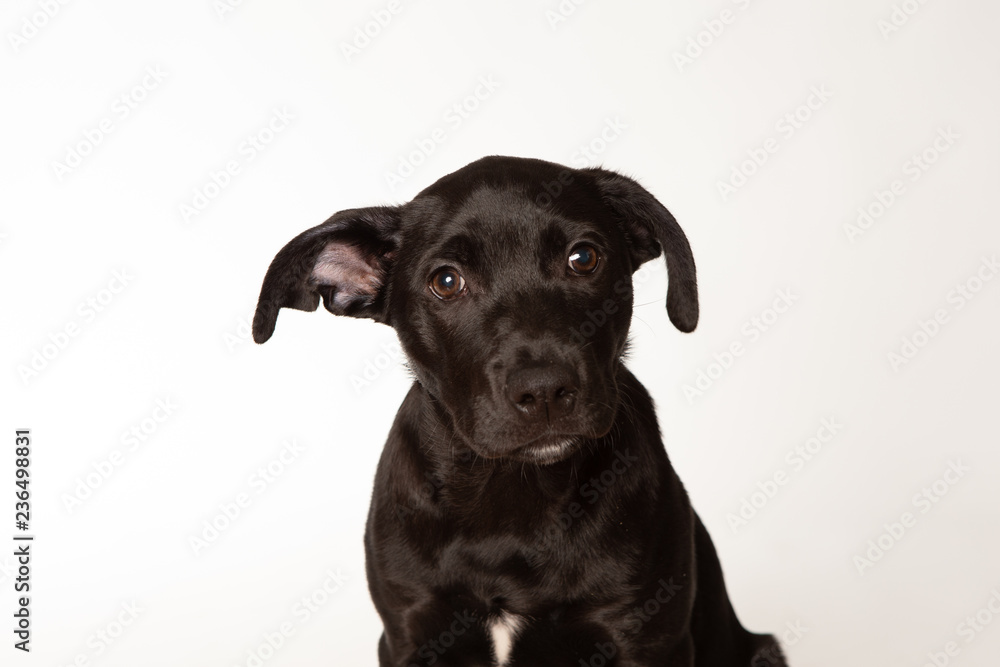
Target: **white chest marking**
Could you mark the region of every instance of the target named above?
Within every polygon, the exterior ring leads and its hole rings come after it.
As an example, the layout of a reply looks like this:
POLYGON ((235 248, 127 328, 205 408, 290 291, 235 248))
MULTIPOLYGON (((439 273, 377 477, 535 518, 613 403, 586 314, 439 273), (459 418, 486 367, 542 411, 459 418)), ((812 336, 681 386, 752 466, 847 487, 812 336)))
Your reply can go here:
POLYGON ((503 612, 489 622, 489 629, 493 645, 495 659, 497 667, 504 667, 509 657, 515 639, 523 624, 523 618, 506 612, 503 612))

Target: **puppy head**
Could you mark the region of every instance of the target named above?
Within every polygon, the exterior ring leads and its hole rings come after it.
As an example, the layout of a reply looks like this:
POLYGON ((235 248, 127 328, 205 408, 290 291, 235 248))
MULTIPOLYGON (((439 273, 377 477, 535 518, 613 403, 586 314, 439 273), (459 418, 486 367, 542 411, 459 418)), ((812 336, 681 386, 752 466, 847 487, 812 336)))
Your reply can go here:
POLYGON ((395 328, 418 381, 428 391, 465 445, 484 458, 549 463, 569 457, 584 440, 604 436, 611 428, 620 401, 615 380, 625 347, 632 310, 632 273, 647 260, 666 253, 669 280, 666 310, 680 331, 693 331, 699 317, 694 263, 687 240, 671 214, 634 180, 602 169, 576 170, 537 160, 489 156, 440 179, 404 206, 346 210, 293 239, 274 259, 265 278, 253 326, 254 339, 261 344, 271 336, 280 307, 315 310, 320 300, 334 314, 373 318, 395 328))

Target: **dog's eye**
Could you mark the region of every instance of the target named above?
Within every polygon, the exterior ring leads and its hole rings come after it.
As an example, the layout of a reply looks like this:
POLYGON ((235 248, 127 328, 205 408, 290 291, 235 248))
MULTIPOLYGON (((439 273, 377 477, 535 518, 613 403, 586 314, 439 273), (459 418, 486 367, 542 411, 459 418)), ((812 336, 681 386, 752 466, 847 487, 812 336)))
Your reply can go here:
POLYGON ((449 267, 444 267, 435 272, 431 278, 429 285, 432 292, 440 299, 450 299, 456 297, 464 291, 465 287, 465 283, 464 279, 456 269, 449 267))
POLYGON ((593 246, 586 244, 581 244, 574 247, 568 258, 568 265, 571 271, 579 275, 586 275, 594 273, 598 266, 600 257, 597 251, 593 246))

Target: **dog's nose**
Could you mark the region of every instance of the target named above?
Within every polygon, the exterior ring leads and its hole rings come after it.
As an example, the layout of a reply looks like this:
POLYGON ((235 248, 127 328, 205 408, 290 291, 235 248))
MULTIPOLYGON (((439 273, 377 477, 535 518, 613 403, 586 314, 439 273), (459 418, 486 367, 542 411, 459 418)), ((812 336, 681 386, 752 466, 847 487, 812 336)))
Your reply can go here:
POLYGON ((530 421, 547 420, 551 422, 572 412, 575 406, 575 399, 578 390, 576 376, 569 368, 558 364, 548 364, 543 366, 535 366, 516 369, 509 374, 507 384, 507 396, 514 408, 530 421))

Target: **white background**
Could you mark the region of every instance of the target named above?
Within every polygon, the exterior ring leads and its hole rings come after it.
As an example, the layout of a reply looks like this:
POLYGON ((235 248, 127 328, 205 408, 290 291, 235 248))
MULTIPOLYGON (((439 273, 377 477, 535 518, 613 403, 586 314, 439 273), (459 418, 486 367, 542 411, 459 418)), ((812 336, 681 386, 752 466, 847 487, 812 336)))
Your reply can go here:
POLYGON ((635 176, 673 211, 691 240, 699 270, 703 319, 694 334, 679 334, 666 319, 664 265, 653 262, 638 289, 630 366, 655 396, 668 451, 720 551, 734 605, 748 628, 785 634, 792 665, 923 665, 954 641, 950 665, 994 665, 1000 649, 1000 570, 997 416, 999 282, 983 262, 998 255, 1000 5, 983 0, 893 4, 892 0, 831 2, 564 1, 497 3, 407 0, 357 53, 344 52, 387 3, 244 2, 234 8, 207 0, 155 4, 105 0, 61 4, 16 0, 0 11, 3 144, 0 154, 0 270, 2 439, 0 535, 6 545, 13 533, 13 431, 32 428, 33 638, 31 655, 12 650, 13 546, 0 548, 1 663, 41 665, 250 665, 262 645, 266 665, 374 665, 380 625, 366 591, 361 540, 375 464, 395 409, 409 385, 389 328, 367 321, 285 310, 267 346, 248 341, 248 323, 267 264, 283 243, 340 209, 404 201, 437 178, 485 154, 532 156, 577 166, 596 163, 635 176), (844 426, 800 469, 785 457, 831 418, 844 426), (252 502, 197 553, 192 543, 241 493, 252 502), (263 489, 253 476, 293 440, 303 450, 263 489), (438 129, 443 139, 394 187, 386 180, 438 129), (775 322, 767 311, 783 289, 796 300, 775 322), (861 207, 881 214, 864 231, 848 234, 861 207), (285 622, 294 630, 275 653, 263 642, 285 622), (702 371, 715 377, 700 396, 684 395, 702 371), (870 540, 891 548, 869 567, 856 560, 873 552, 870 540), (777 148, 760 167, 748 162, 771 138, 777 148), (306 617, 294 605, 311 594, 324 602, 306 617), (294 117, 278 133, 268 130, 276 109, 294 117), (330 571, 346 579, 329 597, 321 591, 330 571), (726 349, 739 340, 745 352, 722 369, 726 349), (935 484, 945 494, 931 503, 913 497, 935 484), (952 463, 968 469, 952 484, 940 481, 952 463), (916 525, 887 532, 908 511, 916 525), (217 175, 232 160, 239 171, 227 180, 217 175), (773 322, 750 336, 754 316, 773 322), (902 364, 904 338, 919 345, 902 364), (985 626, 962 625, 978 612, 985 626), (724 196, 718 185, 744 183, 724 196), (942 309, 944 325, 926 325, 942 309))

